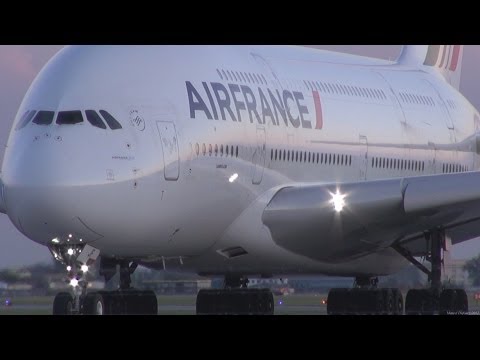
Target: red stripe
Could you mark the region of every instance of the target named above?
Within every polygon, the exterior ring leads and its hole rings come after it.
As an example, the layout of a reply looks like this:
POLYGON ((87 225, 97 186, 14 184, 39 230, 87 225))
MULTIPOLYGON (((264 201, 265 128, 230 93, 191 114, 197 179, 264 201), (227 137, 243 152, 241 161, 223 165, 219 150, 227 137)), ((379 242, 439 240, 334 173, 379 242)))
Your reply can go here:
POLYGON ((452 59, 450 67, 451 72, 456 70, 459 58, 460 50, 460 45, 455 45, 453 51, 452 59))
POLYGON ((441 62, 439 66, 441 68, 442 68, 444 63, 446 52, 448 45, 444 45, 443 50, 441 62))
POLYGON ((316 114, 316 129, 322 129, 323 125, 323 119, 322 110, 319 93, 317 91, 313 91, 313 97, 315 106, 316 114))

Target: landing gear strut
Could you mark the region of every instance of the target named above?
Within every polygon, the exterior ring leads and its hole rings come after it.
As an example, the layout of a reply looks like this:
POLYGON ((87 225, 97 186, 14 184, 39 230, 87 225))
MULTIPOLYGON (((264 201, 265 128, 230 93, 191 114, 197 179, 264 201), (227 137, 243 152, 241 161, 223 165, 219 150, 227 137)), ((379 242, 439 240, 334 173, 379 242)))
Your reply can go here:
POLYGON ((100 274, 104 276, 107 282, 115 275, 117 266, 119 266, 120 284, 119 289, 114 291, 101 291, 88 293, 83 302, 82 313, 90 315, 101 315, 105 314, 110 315, 141 315, 156 315, 158 310, 158 306, 156 294, 152 291, 146 290, 138 290, 131 287, 131 276, 137 267, 137 263, 126 260, 106 259, 102 258, 100 265, 100 274))
POLYGON ((196 314, 244 315, 273 315, 274 311, 274 301, 272 292, 268 289, 247 289, 248 279, 245 277, 230 275, 225 276, 224 289, 204 289, 200 290, 197 296, 196 307, 196 314))
POLYGON ((399 245, 394 247, 397 251, 428 276, 430 287, 426 289, 411 289, 407 294, 405 305, 405 310, 406 314, 447 314, 452 313, 459 314, 468 312, 468 299, 465 290, 461 289, 443 289, 441 279, 441 270, 443 261, 441 252, 445 250, 445 231, 441 228, 435 228, 425 233, 425 239, 429 250, 426 258, 431 264, 430 270, 417 261, 409 251, 399 245))
POLYGON ((73 295, 67 292, 58 293, 53 302, 53 315, 62 315, 80 314, 89 315, 120 314, 157 314, 158 308, 156 294, 152 291, 144 291, 133 289, 131 285, 131 276, 137 267, 137 263, 124 260, 101 258, 100 269, 100 275, 104 276, 107 283, 116 273, 118 265, 120 276, 120 285, 118 290, 112 291, 101 291, 87 292, 87 276, 88 268, 87 264, 92 258, 82 258, 87 253, 91 256, 93 248, 83 245, 62 244, 51 247, 51 251, 56 259, 66 265, 68 273, 68 279, 73 291, 73 295))
POLYGON ((403 298, 401 292, 397 289, 377 288, 378 278, 360 277, 355 278, 355 284, 354 288, 340 288, 330 290, 327 301, 327 313, 333 315, 374 314, 395 315, 399 315, 403 313, 403 298))

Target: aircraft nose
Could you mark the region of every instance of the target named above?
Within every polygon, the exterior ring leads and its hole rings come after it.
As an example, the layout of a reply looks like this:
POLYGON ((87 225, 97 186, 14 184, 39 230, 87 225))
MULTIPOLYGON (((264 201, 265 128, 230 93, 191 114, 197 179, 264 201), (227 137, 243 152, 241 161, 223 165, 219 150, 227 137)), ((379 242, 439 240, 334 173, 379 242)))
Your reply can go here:
POLYGON ((3 169, 3 175, 4 187, 3 191, 7 214, 18 229, 28 237, 42 244, 48 244, 52 239, 61 238, 77 243, 95 241, 101 236, 87 225, 88 201, 85 197, 85 188, 89 186, 87 179, 82 171, 82 165, 67 153, 53 149, 48 146, 40 146, 15 154, 16 159, 7 162, 3 169))

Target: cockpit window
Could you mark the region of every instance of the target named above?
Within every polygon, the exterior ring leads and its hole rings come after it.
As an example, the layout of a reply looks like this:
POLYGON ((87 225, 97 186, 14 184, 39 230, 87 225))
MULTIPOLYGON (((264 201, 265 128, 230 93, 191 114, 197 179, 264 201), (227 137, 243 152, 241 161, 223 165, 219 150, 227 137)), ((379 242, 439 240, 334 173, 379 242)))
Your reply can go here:
POLYGON ((26 126, 31 120, 35 114, 36 112, 35 110, 31 110, 24 113, 24 114, 18 123, 16 127, 16 130, 18 130, 26 126))
POLYGON ((96 111, 92 110, 86 110, 85 112, 87 120, 91 123, 90 124, 94 126, 102 129, 106 129, 106 125, 105 124, 102 120, 101 118, 96 111))
POLYGON ((49 125, 52 123, 55 112, 53 111, 38 111, 38 112, 34 118, 33 121, 33 123, 40 125, 49 125))
POLYGON ((118 129, 122 129, 122 127, 120 123, 111 115, 106 111, 104 110, 100 110, 100 113, 103 117, 107 123, 109 127, 113 130, 118 129))
POLYGON ((61 111, 63 112, 59 112, 57 118, 56 123, 60 125, 70 125, 77 124, 83 122, 83 117, 81 111, 61 111))

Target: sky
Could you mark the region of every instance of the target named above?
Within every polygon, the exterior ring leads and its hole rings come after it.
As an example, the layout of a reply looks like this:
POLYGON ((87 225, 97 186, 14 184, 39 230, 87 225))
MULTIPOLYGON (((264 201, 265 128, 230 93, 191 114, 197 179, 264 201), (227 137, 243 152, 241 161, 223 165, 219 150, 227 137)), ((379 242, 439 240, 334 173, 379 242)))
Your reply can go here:
MULTIPOLYGON (((16 113, 26 91, 37 74, 49 59, 64 46, 56 45, 18 45, 0 45, 0 157, 2 161, 7 138, 16 113)), ((34 263, 51 261, 51 255, 47 248, 39 245, 23 236, 11 223, 6 215, 0 214, 0 268, 28 265, 34 263)), ((480 63, 480 46, 465 46, 462 73, 461 91, 476 107, 480 109, 480 94, 477 90, 480 82, 480 71, 475 71, 480 63)), ((397 45, 307 45, 309 46, 329 50, 394 60, 401 50, 401 46, 397 45)), ((452 254, 454 258, 470 258, 480 253, 480 239, 475 239, 453 247, 452 254)))

